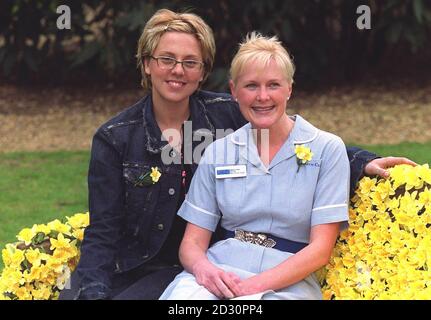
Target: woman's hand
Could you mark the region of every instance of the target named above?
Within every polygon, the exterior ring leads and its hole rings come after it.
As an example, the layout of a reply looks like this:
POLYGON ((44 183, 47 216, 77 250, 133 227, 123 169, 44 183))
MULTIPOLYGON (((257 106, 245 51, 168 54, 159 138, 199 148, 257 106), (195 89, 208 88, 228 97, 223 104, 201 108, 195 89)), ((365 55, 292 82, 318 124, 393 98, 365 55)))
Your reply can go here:
POLYGON ((202 259, 195 263, 193 267, 193 274, 195 275, 197 283, 203 286, 208 290, 219 298, 222 299, 228 298, 229 299, 237 296, 233 293, 239 291, 238 283, 240 283, 241 279, 233 273, 227 272, 217 267, 206 259, 202 259))
POLYGON ((367 176, 379 175, 384 178, 389 178, 389 171, 385 169, 392 167, 396 165, 405 164, 414 166, 418 165, 416 163, 406 158, 402 157, 386 157, 375 159, 371 161, 365 166, 364 171, 367 176))
POLYGON ((234 288, 233 291, 234 296, 237 297, 254 294, 265 291, 267 289, 264 285, 264 284, 260 279, 259 275, 257 275, 246 279, 240 280, 234 288))

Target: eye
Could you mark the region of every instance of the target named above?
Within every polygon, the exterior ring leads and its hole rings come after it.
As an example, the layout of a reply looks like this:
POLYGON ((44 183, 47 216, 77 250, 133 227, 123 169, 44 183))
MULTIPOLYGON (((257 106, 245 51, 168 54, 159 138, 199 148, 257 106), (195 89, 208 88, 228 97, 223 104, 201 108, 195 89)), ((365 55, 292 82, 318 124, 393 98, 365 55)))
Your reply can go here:
POLYGON ((199 64, 199 62, 192 60, 184 60, 183 63, 185 67, 189 68, 193 69, 191 68, 196 68, 199 64))
POLYGON ((171 64, 175 63, 175 59, 168 57, 160 57, 158 58, 160 62, 166 65, 173 65, 171 64))
POLYGON ((245 87, 245 88, 253 90, 257 88, 257 85, 253 83, 248 83, 250 84, 246 84, 245 87))
POLYGON ((280 87, 280 84, 278 83, 270 83, 269 88, 272 89, 276 89, 280 87))

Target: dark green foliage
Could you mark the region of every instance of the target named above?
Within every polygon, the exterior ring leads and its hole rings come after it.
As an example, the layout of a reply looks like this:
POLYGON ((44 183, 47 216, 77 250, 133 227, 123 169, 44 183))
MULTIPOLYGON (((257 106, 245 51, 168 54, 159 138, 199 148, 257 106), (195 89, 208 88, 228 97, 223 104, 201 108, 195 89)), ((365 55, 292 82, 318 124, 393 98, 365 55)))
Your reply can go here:
POLYGON ((407 60, 422 59, 430 55, 431 2, 427 0, 348 0, 268 0, 170 1, 129 1, 97 0, 73 1, 43 0, 1 0, 0 5, 0 79, 11 81, 30 82, 50 82, 55 83, 77 79, 81 82, 95 80, 122 82, 126 79, 138 82, 139 77, 134 56, 138 38, 146 22, 157 9, 168 8, 177 11, 189 10, 202 16, 214 30, 217 47, 217 55, 213 73, 206 85, 209 89, 226 90, 229 64, 239 42, 248 31, 257 30, 265 34, 277 34, 290 50, 297 66, 296 83, 309 84, 357 79, 372 70, 385 67, 396 69, 407 60), (58 16, 55 9, 62 3, 71 7, 72 18, 72 30, 57 30, 56 23, 58 16), (360 30, 356 27, 357 7, 365 4, 372 8, 371 30, 360 30), (400 64, 401 57, 405 60, 400 64))

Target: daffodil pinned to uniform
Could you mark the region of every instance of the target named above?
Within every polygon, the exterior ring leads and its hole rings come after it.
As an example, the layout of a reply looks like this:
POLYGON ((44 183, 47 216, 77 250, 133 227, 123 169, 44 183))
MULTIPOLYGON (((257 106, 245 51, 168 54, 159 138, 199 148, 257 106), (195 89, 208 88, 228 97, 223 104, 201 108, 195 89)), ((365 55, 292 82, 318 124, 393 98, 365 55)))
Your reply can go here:
POLYGON ((307 163, 312 160, 313 155, 314 155, 310 148, 307 147, 302 145, 297 145, 295 148, 295 152, 297 160, 298 167, 297 172, 298 172, 301 166, 306 164, 307 163))
POLYGON ((140 175, 136 180, 134 184, 136 186, 140 186, 140 187, 144 186, 148 186, 152 184, 154 184, 158 182, 160 177, 161 177, 161 173, 158 167, 153 167, 150 169, 152 170, 147 172, 140 175))

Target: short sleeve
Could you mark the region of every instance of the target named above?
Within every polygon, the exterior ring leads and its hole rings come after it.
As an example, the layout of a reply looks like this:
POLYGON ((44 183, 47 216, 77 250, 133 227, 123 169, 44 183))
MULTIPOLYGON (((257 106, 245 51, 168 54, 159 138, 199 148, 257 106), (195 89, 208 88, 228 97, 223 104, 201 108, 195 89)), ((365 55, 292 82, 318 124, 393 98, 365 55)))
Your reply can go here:
POLYGON ((186 198, 179 210, 177 214, 187 221, 196 225, 214 232, 217 226, 221 216, 219 208, 216 200, 215 179, 215 169, 213 157, 214 144, 210 144, 207 148, 200 162, 192 181, 186 198))
POLYGON ((341 139, 337 137, 331 137, 326 146, 322 154, 322 158, 321 167, 314 197, 311 221, 311 226, 322 224, 338 222, 344 222, 340 229, 345 229, 348 225, 349 184, 350 180, 350 168, 345 146, 341 139))

